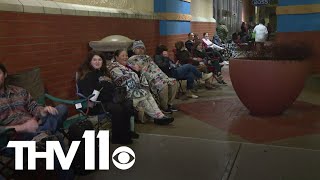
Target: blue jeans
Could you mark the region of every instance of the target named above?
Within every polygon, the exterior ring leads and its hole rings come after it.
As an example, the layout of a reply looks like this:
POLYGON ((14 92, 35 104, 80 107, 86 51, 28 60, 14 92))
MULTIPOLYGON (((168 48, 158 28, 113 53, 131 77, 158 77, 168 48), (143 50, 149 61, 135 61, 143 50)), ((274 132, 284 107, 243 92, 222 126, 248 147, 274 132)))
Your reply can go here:
POLYGON ((193 88, 195 78, 197 78, 197 79, 202 77, 202 73, 199 71, 198 71, 196 67, 190 64, 183 64, 175 69, 173 73, 173 77, 177 79, 178 80, 187 80, 187 90, 189 90, 193 88))
POLYGON ((42 121, 37 130, 37 132, 33 133, 19 133, 17 139, 18 140, 32 140, 34 136, 35 136, 44 131, 50 132, 51 134, 55 134, 63 126, 63 122, 67 119, 68 114, 68 110, 66 106, 64 105, 59 105, 55 107, 57 109, 58 113, 57 115, 53 115, 49 114, 45 117, 42 117, 41 120, 42 121))

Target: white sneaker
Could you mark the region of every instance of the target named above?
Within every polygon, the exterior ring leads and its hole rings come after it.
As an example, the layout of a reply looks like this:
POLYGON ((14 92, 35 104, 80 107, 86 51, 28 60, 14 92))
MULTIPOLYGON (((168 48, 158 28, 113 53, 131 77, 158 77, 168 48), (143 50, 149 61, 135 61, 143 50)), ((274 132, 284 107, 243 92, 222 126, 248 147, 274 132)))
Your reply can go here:
POLYGON ((223 61, 224 65, 229 65, 229 62, 225 61, 223 61))
POLYGON ((187 95, 187 97, 195 99, 199 98, 198 97, 197 95, 191 94, 192 95, 187 95))
POLYGON ((195 99, 199 97, 198 96, 193 94, 189 89, 186 94, 187 97, 195 99))
POLYGON ((201 79, 202 81, 206 81, 207 80, 213 76, 213 73, 212 72, 207 74, 202 73, 202 78, 201 79))

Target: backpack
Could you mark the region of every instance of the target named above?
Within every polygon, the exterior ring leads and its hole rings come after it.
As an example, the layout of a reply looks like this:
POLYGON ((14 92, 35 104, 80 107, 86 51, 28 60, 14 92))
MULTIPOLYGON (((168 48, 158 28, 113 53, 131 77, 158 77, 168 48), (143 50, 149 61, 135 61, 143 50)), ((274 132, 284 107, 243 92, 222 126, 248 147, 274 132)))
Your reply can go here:
MULTIPOLYGON (((71 165, 71 167, 76 175, 86 175, 92 172, 94 172, 94 170, 85 170, 85 139, 83 138, 82 137, 86 129, 87 130, 94 130, 94 127, 91 121, 85 120, 83 121, 79 121, 75 123, 72 124, 69 128, 68 133, 69 141, 69 145, 71 145, 72 141, 81 141, 75 156, 71 165)), ((97 168, 99 165, 99 160, 98 162, 99 156, 98 139, 96 140, 95 157, 96 161, 95 167, 97 168)))

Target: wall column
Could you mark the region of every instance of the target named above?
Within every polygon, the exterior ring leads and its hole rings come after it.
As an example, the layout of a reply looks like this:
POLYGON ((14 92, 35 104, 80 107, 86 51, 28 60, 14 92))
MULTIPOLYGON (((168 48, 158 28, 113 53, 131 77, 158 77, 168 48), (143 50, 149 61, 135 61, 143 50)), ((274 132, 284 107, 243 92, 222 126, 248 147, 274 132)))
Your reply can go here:
POLYGON ((169 49, 169 53, 172 57, 172 50, 174 47, 174 43, 179 40, 183 41, 187 41, 187 34, 191 31, 191 27, 190 22, 192 18, 190 14, 190 4, 191 0, 154 0, 154 12, 157 13, 160 18, 159 29, 160 27, 160 43, 166 45, 169 49))
POLYGON ((320 5, 319 0, 279 0, 277 10, 277 32, 276 37, 277 41, 284 42, 293 42, 291 43, 303 42, 310 46, 313 50, 312 67, 312 72, 320 74, 320 40, 320 5))
POLYGON ((255 8, 252 3, 252 0, 242 0, 242 20, 245 22, 249 23, 250 20, 254 21, 253 16, 254 18, 255 12, 255 8))

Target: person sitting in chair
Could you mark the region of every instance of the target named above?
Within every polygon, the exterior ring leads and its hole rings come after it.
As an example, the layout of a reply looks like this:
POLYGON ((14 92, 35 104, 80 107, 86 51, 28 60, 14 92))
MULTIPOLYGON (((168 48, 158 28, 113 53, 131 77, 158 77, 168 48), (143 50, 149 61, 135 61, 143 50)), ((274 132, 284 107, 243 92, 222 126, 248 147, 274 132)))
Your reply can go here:
MULTIPOLYGON (((214 76, 218 83, 221 84, 226 84, 226 82, 224 82, 221 71, 222 65, 220 65, 219 60, 219 59, 216 60, 214 59, 216 56, 205 51, 204 47, 203 49, 203 45, 200 41, 196 41, 193 48, 193 56, 194 58, 198 58, 199 61, 203 61, 208 67, 212 66, 214 70, 213 72, 215 76, 214 76)), ((211 68, 207 68, 209 69, 211 68)))
POLYGON ((187 97, 192 98, 198 98, 198 96, 192 93, 191 90, 192 90, 194 86, 194 82, 195 78, 201 78, 205 81, 211 78, 212 74, 203 74, 194 66, 190 64, 184 64, 180 65, 178 64, 174 64, 172 60, 169 58, 168 54, 168 50, 166 46, 164 45, 159 45, 156 49, 156 54, 154 60, 155 62, 159 67, 164 72, 170 77, 176 78, 178 80, 187 80, 187 97))
POLYGON ((188 35, 188 39, 185 43, 185 46, 190 53, 191 53, 193 45, 195 41, 195 37, 194 33, 190 32, 188 35))
POLYGON ((211 42, 209 38, 209 34, 206 32, 204 33, 203 34, 202 42, 206 51, 206 52, 216 55, 214 56, 218 56, 220 60, 220 63, 226 64, 230 64, 227 62, 226 63, 224 56, 222 54, 225 49, 225 48, 219 46, 214 43, 211 42))
POLYGON ((203 36, 202 41, 205 46, 206 49, 209 48, 215 49, 219 51, 224 50, 224 48, 219 46, 214 43, 209 39, 210 37, 209 38, 209 33, 205 32, 204 34, 203 32, 203 36))
MULTIPOLYGON (((123 49, 124 50, 118 50, 114 52, 115 58, 114 56, 115 61, 107 66, 110 71, 116 85, 122 86, 127 88, 128 98, 133 99, 133 105, 138 112, 144 111, 148 115, 154 119, 154 123, 160 125, 167 125, 173 122, 175 118, 164 115, 163 113, 159 108, 155 100, 149 90, 149 86, 145 76, 142 73, 139 78, 136 72, 140 72, 142 68, 137 65, 132 65, 130 68, 127 62, 128 60, 128 56, 127 51, 123 49)), ((140 116, 140 122, 145 122, 140 116)))
POLYGON ((133 109, 132 101, 126 99, 122 102, 118 102, 114 101, 114 93, 116 87, 112 81, 110 74, 107 68, 106 61, 102 53, 95 51, 90 51, 87 58, 80 67, 78 71, 79 77, 77 83, 80 93, 87 97, 91 95, 95 90, 100 92, 97 100, 101 102, 101 106, 94 106, 89 110, 96 114, 101 113, 105 110, 111 114, 112 128, 112 143, 117 144, 132 144, 132 136, 138 136, 134 132, 130 132, 130 119, 134 112, 133 109))
POLYGON ((134 41, 132 49, 136 55, 133 56, 128 59, 128 64, 133 65, 137 65, 141 67, 141 74, 144 74, 152 92, 155 97, 158 97, 159 101, 159 105, 164 113, 171 113, 178 111, 173 107, 173 102, 175 98, 177 90, 177 83, 176 79, 168 77, 154 62, 151 57, 145 54, 145 47, 143 41, 134 41))
MULTIPOLYGON (((37 103, 27 91, 27 90, 20 87, 9 85, 6 82, 7 75, 8 73, 6 67, 2 64, 0 64, 0 131, 4 132, 3 131, 9 128, 13 128, 16 132, 15 140, 25 141, 34 139, 34 137, 43 132, 49 133, 51 135, 57 134, 59 129, 62 128, 63 123, 66 119, 68 114, 68 108, 64 105, 59 105, 56 107, 46 106, 44 107, 37 104, 37 103)), ((63 171, 55 160, 56 169, 58 172, 59 179, 71 178, 74 174, 71 172, 63 171)), ((62 147, 65 146, 61 143, 62 147)))
MULTIPOLYGON (((204 81, 208 81, 212 76, 214 74, 210 73, 205 73, 207 72, 207 68, 205 64, 202 62, 198 61, 198 59, 196 58, 192 58, 192 57, 189 51, 187 51, 183 42, 181 41, 179 41, 175 43, 176 52, 176 56, 180 65, 183 67, 187 67, 187 69, 188 69, 192 68, 189 66, 185 66, 186 64, 190 64, 196 68, 200 73, 195 73, 198 71, 192 71, 197 79, 201 79, 200 78, 204 81)), ((188 88, 188 84, 193 85, 193 83, 188 83, 188 79, 187 82, 187 97, 194 98, 198 98, 198 96, 193 94, 191 90, 192 89, 190 85, 188 88)), ((189 78, 191 82, 191 80, 193 79, 189 78)))

